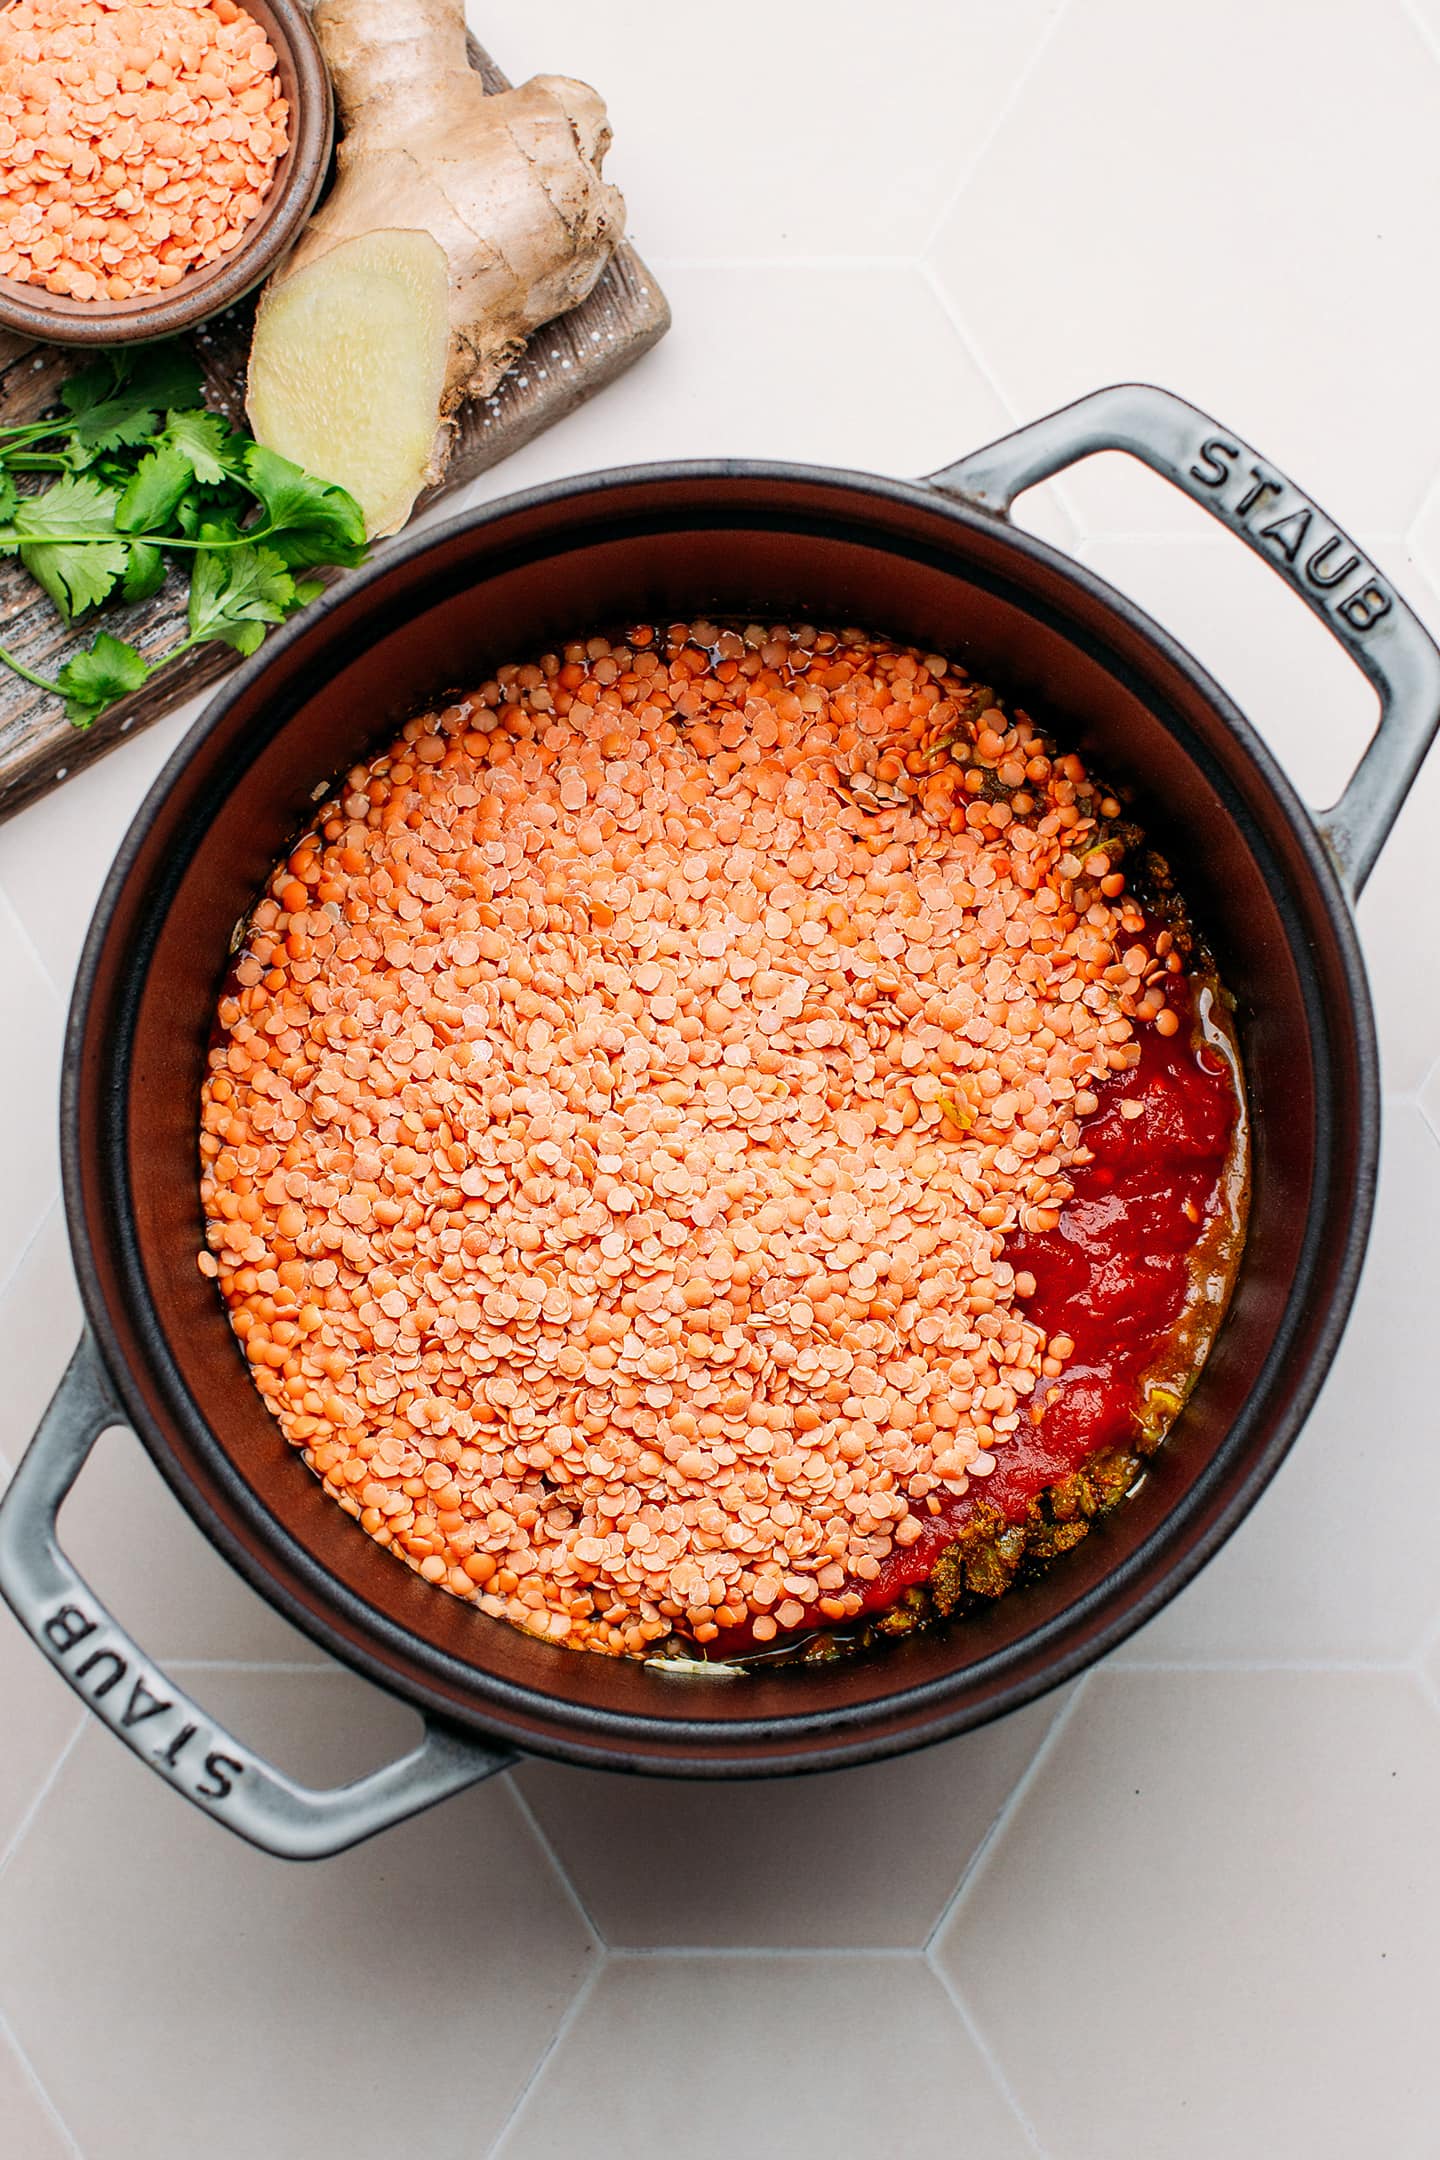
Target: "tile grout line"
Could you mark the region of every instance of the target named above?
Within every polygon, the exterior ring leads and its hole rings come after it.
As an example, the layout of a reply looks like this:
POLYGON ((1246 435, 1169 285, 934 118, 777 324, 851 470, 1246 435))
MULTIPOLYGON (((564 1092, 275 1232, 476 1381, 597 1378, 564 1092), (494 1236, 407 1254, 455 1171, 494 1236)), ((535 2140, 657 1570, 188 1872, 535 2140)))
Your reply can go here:
POLYGON ((921 257, 928 257, 981 165, 1000 135, 1054 41, 1061 24, 1071 12, 1070 0, 1059 0, 1050 21, 1042 31, 1029 56, 1012 76, 1009 90, 996 107, 990 125, 946 196, 939 212, 931 223, 920 248, 921 257))
POLYGON ((547 2065, 575 2024, 599 1982, 609 1962, 610 1953, 602 1946, 593 1968, 582 1981, 555 2027, 545 2047, 532 2068, 490 2147, 489 2160, 499 2160, 504 2146, 526 2107, 547 2065))
POLYGON ((93 1721, 90 1712, 82 1707, 77 1724, 61 1750, 5 1847, 0 1852, 0 1881, 4 1877, 12 1861, 20 1850, 44 1803, 49 1796, 84 1733, 93 1721))
POLYGON ((577 1913, 602 1955, 610 1950, 611 1946, 583 1897, 571 1873, 562 1862, 552 1841, 540 1822, 532 1805, 515 1780, 516 1765, 503 1773, 503 1782, 517 1810, 528 1827, 577 1913))
POLYGON ((914 265, 956 336, 965 354, 983 381, 995 396, 1011 428, 1019 424, 1014 405, 974 346, 968 330, 933 266, 921 257, 914 265))
POLYGON ((0 1279, 0 1300, 4 1299, 17 1281, 52 1217, 63 1209, 63 1195, 57 1191, 9 1268, 0 1279))
POLYGON ((1427 1673, 1436 1654, 1440 1652, 1440 1614, 1437 1614, 1435 1621, 1422 1632, 1413 1657, 1414 1669, 1423 1674, 1427 1673))
POLYGON ((1440 41, 1432 32, 1424 16, 1415 4, 1415 0, 1400 0, 1400 12, 1410 23, 1422 43, 1436 61, 1440 63, 1440 41))
POLYGON ((12 2025, 0 2008, 0 2044, 8 2042, 19 2065, 37 2100, 76 2160, 84 2160, 79 2144, 46 2087, 12 2025))
POLYGON ((1017 2094, 963 1997, 943 1969, 927 1950, 925 1961, 958 2017, 962 2026, 985 2065, 996 2088, 1037 2160, 1048 2160, 1034 2124, 1021 2106, 1017 2094))
MULTIPOLYGON (((944 316, 964 354, 983 383, 994 396, 1011 428, 1019 423, 1013 403, 973 343, 970 333, 925 252, 872 256, 806 256, 675 258, 657 264, 657 271, 723 269, 746 269, 819 271, 866 267, 917 276, 944 316)), ((1079 539, 1083 528, 1064 497, 1063 481, 1052 482, 1079 539)))
MULTIPOLYGON (((1019 416, 1013 403, 976 346, 963 318, 952 302, 943 282, 930 262, 922 256, 914 265, 949 325, 961 348, 982 381, 992 392, 1011 430, 1019 426, 1019 416)), ((1083 537, 1083 525, 1068 494, 1068 469, 1042 483, 1052 489, 1053 498, 1071 527, 1077 548, 1083 537)), ((1057 544, 1057 552, 1068 555, 1070 548, 1057 544)))
MULTIPOLYGON (((1020 419, 1013 402, 980 352, 959 310, 953 303, 942 279, 928 259, 921 258, 917 265, 927 286, 966 355, 982 380, 993 393, 1012 430, 1020 425, 1020 419)), ((1069 467, 1040 484, 1050 488, 1054 500, 1071 528, 1074 549, 1078 549, 1084 538, 1084 526, 1069 492, 1069 467)), ((1072 555, 1072 545, 1068 542, 1064 545, 1053 543, 1061 555, 1072 555)))
POLYGON ((69 990, 61 986, 37 944, 24 918, 4 884, 0 882, 0 899, 14 922, 40 973, 58 1001, 62 1028, 62 1043, 70 996, 69 990))
POLYGON ((709 1959, 723 1961, 766 1960, 792 1962, 804 1959, 834 1959, 872 1962, 923 1959, 923 1947, 899 1945, 715 1945, 683 1944, 665 1945, 607 1945, 607 1957, 620 1962, 663 1960, 694 1962, 709 1959))
POLYGON ((985 1835, 976 1847, 923 1943, 923 1954, 933 1962, 935 1947, 943 1930, 956 1910, 967 1887, 997 1842, 1073 1718, 1084 1695, 1089 1689, 1092 1667, 1080 1677, 1070 1701, 1057 1712, 1033 1756, 998 1810, 985 1835))

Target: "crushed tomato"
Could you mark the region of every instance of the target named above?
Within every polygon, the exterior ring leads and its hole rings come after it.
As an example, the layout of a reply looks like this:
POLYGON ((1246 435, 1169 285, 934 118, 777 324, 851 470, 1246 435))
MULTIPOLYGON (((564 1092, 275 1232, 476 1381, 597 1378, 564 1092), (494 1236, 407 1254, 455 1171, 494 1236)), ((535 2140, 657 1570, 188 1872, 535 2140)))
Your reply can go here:
MULTIPOLYGON (((863 1594, 865 1613, 882 1612, 910 1586, 927 1581, 940 1557, 984 1503, 999 1509, 1008 1522, 1021 1520, 1035 1495, 1101 1451, 1135 1442, 1141 1383, 1181 1321, 1190 1287, 1193 1255, 1222 1210, 1224 1179, 1238 1107, 1234 1077, 1222 1057, 1184 1026, 1171 1038, 1142 1027, 1139 1065, 1097 1086, 1098 1106, 1081 1128, 1093 1159, 1072 1172, 1073 1194, 1053 1232, 1009 1235, 1004 1257, 1017 1271, 1033 1274, 1037 1288, 1022 1310, 1051 1337, 1070 1337, 1075 1346, 1061 1376, 1038 1387, 1031 1403, 1043 1412, 1038 1425, 1027 1415, 997 1455, 995 1470, 958 1495, 939 1494, 940 1513, 920 1515, 921 1535, 911 1546, 895 1547, 872 1582, 850 1585, 863 1594), (1125 1115, 1120 1105, 1139 1103, 1140 1114, 1125 1115)), ((758 1648, 747 1626, 722 1631, 710 1654, 734 1657, 758 1648)), ((1181 992, 1170 1000, 1188 1022, 1188 1001, 1181 992)))

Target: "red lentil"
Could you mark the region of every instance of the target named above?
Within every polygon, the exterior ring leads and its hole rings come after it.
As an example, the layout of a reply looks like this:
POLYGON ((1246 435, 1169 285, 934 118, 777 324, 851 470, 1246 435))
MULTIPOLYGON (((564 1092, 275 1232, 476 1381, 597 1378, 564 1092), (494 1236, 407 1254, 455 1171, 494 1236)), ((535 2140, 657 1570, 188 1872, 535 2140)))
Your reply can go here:
POLYGON ((188 269, 217 261, 236 247, 261 207, 287 143, 288 105, 280 91, 276 55, 259 24, 233 0, 15 0, 0 11, 0 274, 82 301, 130 299, 175 287, 188 269))
POLYGON ((1100 806, 1078 757, 1053 758, 1029 719, 1007 716, 944 660, 860 634, 698 624, 569 646, 422 720, 344 784, 273 876, 221 1004, 202 1107, 203 1270, 218 1277, 255 1382, 291 1443, 368 1532, 433 1582, 528 1631, 610 1654, 641 1655, 673 1633, 704 1643, 750 1618, 757 1638, 852 1617, 889 1553, 921 1536, 921 1517, 993 1470, 1037 1387, 1074 1349, 1025 1319, 1005 1235, 1055 1227, 1098 1081, 1135 1064, 1137 1016, 1164 1024, 1163 962, 1093 835, 1100 806))

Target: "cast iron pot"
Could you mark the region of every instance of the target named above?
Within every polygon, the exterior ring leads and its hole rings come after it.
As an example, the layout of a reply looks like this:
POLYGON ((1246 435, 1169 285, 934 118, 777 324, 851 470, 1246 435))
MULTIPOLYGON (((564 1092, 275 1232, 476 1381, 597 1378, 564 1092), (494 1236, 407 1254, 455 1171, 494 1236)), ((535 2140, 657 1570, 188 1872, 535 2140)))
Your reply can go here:
POLYGON ((70 1017, 62 1105, 65 1194, 89 1330, 0 1509, 0 1589, 45 1654, 103 1720, 172 1785, 260 1847, 293 1857, 329 1854, 532 1751, 593 1767, 730 1778, 832 1768, 895 1754, 997 1717, 1075 1673, 1127 1636, 1198 1570, 1250 1508, 1293 1440, 1335 1351, 1360 1268, 1372 1207, 1380 1114, 1372 1018, 1351 910, 1440 716, 1440 655, 1414 616, 1339 529, 1239 437, 1165 392, 1135 385, 1102 391, 914 485, 841 471, 738 462, 658 466, 593 475, 498 502, 398 547, 276 637, 223 687, 157 782, 120 851, 89 932, 70 1017), (1233 1304, 1192 1398, 1137 1494, 1040 1582, 1009 1594, 986 1615, 847 1665, 734 1679, 687 1678, 541 1644, 430 1588, 360 1533, 278 1438, 195 1255, 201 1242, 195 1140, 204 1051, 235 924, 330 776, 444 693, 595 626, 716 615, 862 624, 950 654, 1022 699, 1124 786, 1177 873, 1237 998, 1254 1142, 1250 1235, 1233 1304), (79 1578, 56 1542, 56 1514, 100 1431, 128 1421, 198 1525, 264 1597, 326 1649, 422 1709, 428 1732, 413 1755, 337 1792, 309 1792, 265 1764, 161 1674, 79 1578), (1313 819, 1226 695, 1141 611, 1006 517, 1021 490, 1099 448, 1130 451, 1196 498, 1285 575, 1365 671, 1382 698, 1378 731, 1336 809, 1313 819))

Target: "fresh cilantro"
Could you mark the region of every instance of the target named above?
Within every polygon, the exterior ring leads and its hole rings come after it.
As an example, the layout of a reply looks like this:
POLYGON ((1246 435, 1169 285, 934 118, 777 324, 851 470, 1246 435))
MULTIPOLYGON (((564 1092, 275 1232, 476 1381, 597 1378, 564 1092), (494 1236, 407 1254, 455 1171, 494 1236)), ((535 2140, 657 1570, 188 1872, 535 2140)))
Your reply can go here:
POLYGON ((242 540, 242 520, 250 513, 251 503, 243 494, 226 490, 197 490, 182 503, 178 522, 187 537, 201 547, 218 548, 233 546, 242 540))
POLYGON ((162 412, 195 404, 203 391, 199 368, 183 348, 173 343, 153 346, 116 349, 68 379, 60 393, 68 418, 50 431, 66 433, 79 450, 92 453, 138 443, 153 435, 162 412))
POLYGON ((22 545, 19 550, 21 562, 43 587, 67 622, 105 601, 129 569, 131 553, 128 543, 118 541, 95 545, 58 543, 22 545))
POLYGON ((86 727, 110 704, 138 689, 158 667, 198 644, 219 640, 245 655, 257 649, 267 630, 319 595, 324 581, 293 576, 298 569, 358 563, 366 553, 362 514, 350 495, 258 445, 201 404, 202 378, 194 360, 181 346, 162 345, 105 352, 64 384, 60 412, 39 421, 0 429, 0 556, 17 553, 67 621, 109 601, 142 602, 161 589, 170 562, 183 562, 191 574, 188 635, 168 653, 147 662, 135 647, 104 632, 50 680, 0 645, 0 665, 63 699, 70 720, 86 727))
POLYGON ((130 543, 128 564, 121 584, 121 597, 127 603, 134 603, 151 597, 164 582, 166 571, 165 559, 159 547, 147 541, 136 540, 130 543))
POLYGON ((163 440, 142 457, 120 499, 114 519, 121 532, 150 533, 169 527, 181 502, 193 486, 193 467, 183 451, 163 440))
POLYGON ((0 529, 0 540, 14 545, 18 540, 42 540, 59 536, 69 539, 114 537, 116 531, 115 512, 119 499, 118 490, 91 475, 64 475, 40 493, 19 497, 6 527, 0 529))
POLYGON ((192 579, 189 608, 190 643, 221 639, 245 656, 254 651, 263 639, 265 626, 282 622, 298 603, 295 582, 279 555, 266 546, 243 547, 224 553, 203 554, 197 559, 192 579))
POLYGON ((104 601, 129 564, 129 544, 116 537, 115 511, 119 498, 115 490, 89 475, 65 475, 43 492, 18 498, 7 526, 0 527, 0 546, 18 546, 21 559, 67 620, 104 601))
POLYGON ((66 716, 73 724, 84 729, 111 704, 141 688, 152 670, 134 646, 103 632, 98 635, 89 649, 71 658, 61 669, 54 688, 65 700, 66 716))
POLYGON ((246 438, 232 434, 221 416, 199 409, 169 412, 161 445, 176 451, 185 458, 196 480, 205 485, 217 485, 227 480, 237 469, 241 469, 246 438))
POLYGON ((244 456, 245 480, 265 509, 266 542, 273 542, 291 568, 323 563, 353 565, 363 559, 366 544, 362 511, 345 490, 317 479, 268 448, 252 442, 244 456))

